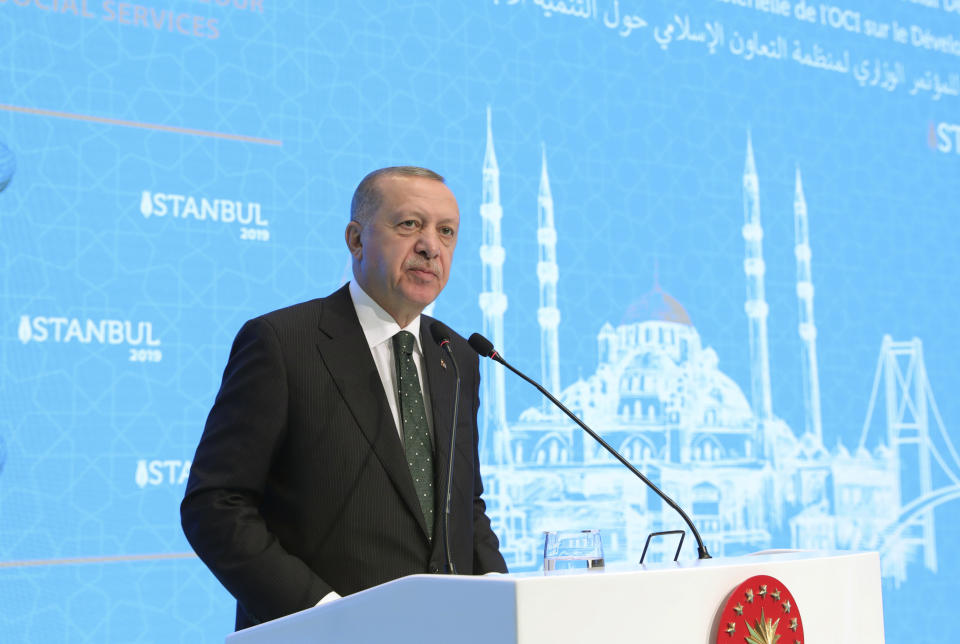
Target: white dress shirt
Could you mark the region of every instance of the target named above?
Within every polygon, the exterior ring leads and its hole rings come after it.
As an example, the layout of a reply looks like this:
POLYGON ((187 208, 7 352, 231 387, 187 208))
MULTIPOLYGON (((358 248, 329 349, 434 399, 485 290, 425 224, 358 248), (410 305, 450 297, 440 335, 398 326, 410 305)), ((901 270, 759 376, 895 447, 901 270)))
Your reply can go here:
MULTIPOLYGON (((425 408, 431 410, 428 381, 424 377, 424 361, 420 335, 420 317, 419 315, 405 327, 401 328, 395 320, 354 281, 350 281, 349 290, 357 315, 382 383, 398 434, 403 442, 403 433, 400 423, 398 387, 392 337, 402 330, 411 332, 415 339, 413 355, 421 387, 425 408)), ((431 437, 433 435, 432 414, 427 413, 426 418, 431 437)))

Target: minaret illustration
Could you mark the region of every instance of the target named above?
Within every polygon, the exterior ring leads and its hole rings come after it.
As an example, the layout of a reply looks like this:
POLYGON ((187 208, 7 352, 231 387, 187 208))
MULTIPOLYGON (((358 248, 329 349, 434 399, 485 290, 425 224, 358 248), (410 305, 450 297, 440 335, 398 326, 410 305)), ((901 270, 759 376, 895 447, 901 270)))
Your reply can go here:
MULTIPOLYGON (((499 351, 503 351, 503 326, 504 314, 507 308, 507 298, 503 290, 503 267, 505 252, 501 242, 501 223, 503 212, 500 200, 499 171, 493 144, 491 117, 491 111, 488 105, 486 114, 487 118, 486 146, 482 176, 482 202, 480 208, 482 223, 482 245, 480 249, 482 268, 482 291, 479 297, 479 305, 483 314, 483 333, 499 351)), ((483 416, 481 458, 484 462, 507 465, 510 457, 505 404, 504 371, 490 360, 484 360, 482 364, 483 401, 485 401, 485 412, 483 416)))
MULTIPOLYGON (((538 236, 539 257, 537 267, 539 286, 539 307, 537 316, 540 329, 541 345, 541 381, 548 390, 556 394, 560 393, 558 336, 558 328, 561 316, 557 304, 558 265, 556 259, 556 247, 557 235, 554 223, 554 205, 550 188, 545 149, 542 144, 542 163, 538 199, 538 236)), ((542 411, 548 415, 554 414, 556 409, 545 397, 542 402, 542 411)))
POLYGON ((762 250, 763 233, 759 197, 759 187, 751 138, 748 131, 746 160, 743 181, 745 224, 742 229, 746 254, 744 262, 747 291, 745 310, 748 317, 751 370, 751 403, 758 426, 758 437, 763 443, 762 457, 772 461, 774 454, 772 441, 766 433, 768 423, 773 419, 772 409, 767 325, 768 305, 765 299, 764 281, 765 267, 762 250))
POLYGON ((799 323, 798 330, 802 345, 802 357, 805 416, 805 432, 814 436, 819 444, 822 444, 821 406, 816 343, 817 332, 814 320, 814 309, 813 305, 814 291, 811 274, 811 248, 809 242, 808 212, 802 186, 801 174, 799 168, 796 171, 796 184, 794 204, 795 224, 795 254, 797 265, 797 293, 799 309, 799 323))

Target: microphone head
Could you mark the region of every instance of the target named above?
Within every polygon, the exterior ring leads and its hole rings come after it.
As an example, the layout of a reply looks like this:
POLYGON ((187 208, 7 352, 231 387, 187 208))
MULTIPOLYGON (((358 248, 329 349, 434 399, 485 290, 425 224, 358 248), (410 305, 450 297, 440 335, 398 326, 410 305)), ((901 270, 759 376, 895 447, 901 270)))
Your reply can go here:
POLYGON ((486 338, 478 333, 473 333, 468 340, 469 345, 479 354, 484 357, 491 357, 496 353, 493 344, 486 338))
POLYGON ((446 342, 450 342, 452 334, 452 331, 445 325, 441 322, 435 320, 430 324, 429 328, 431 336, 437 344, 442 346, 446 342))

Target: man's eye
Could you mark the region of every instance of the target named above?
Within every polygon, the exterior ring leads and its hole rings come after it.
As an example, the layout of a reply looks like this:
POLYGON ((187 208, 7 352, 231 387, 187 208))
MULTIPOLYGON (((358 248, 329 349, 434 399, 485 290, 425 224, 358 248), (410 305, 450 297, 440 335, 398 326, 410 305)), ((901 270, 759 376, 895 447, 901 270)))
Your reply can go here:
POLYGON ((440 231, 442 235, 450 237, 454 236, 457 232, 451 227, 445 226, 441 227, 440 231))
POLYGON ((404 228, 411 229, 415 228, 417 226, 417 222, 414 220, 406 220, 401 222, 400 222, 399 226, 404 228))

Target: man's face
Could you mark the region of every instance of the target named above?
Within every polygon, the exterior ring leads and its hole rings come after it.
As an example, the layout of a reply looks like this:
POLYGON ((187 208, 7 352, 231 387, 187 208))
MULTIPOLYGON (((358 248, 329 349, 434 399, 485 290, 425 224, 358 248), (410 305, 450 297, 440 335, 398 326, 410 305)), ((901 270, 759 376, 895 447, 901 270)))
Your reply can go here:
POLYGON ((378 210, 365 224, 351 221, 346 228, 346 241, 353 257, 353 271, 359 285, 402 326, 406 325, 440 294, 447 281, 459 227, 459 213, 457 203, 451 191, 442 182, 424 177, 394 176, 386 175, 376 181, 382 201, 378 210))

